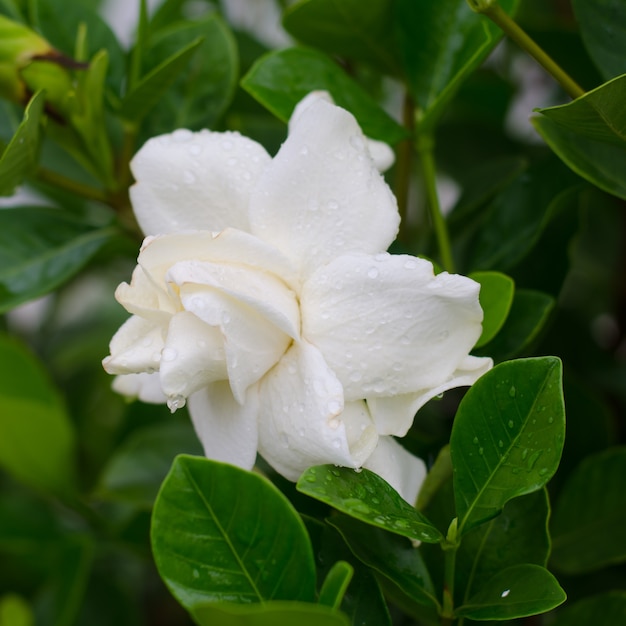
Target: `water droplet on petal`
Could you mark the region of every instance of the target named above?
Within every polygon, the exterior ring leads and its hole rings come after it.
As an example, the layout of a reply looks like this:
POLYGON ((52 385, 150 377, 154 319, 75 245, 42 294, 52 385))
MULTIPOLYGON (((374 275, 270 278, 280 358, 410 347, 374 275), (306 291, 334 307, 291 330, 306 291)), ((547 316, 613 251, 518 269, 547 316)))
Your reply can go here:
POLYGON ((300 149, 299 154, 302 155, 307 155, 309 151, 307 146, 304 146, 300 149))
POLYGON ((373 279, 377 278, 379 274, 379 270, 375 267, 372 267, 368 270, 367 275, 368 277, 372 279, 373 279))
POLYGON ((202 147, 198 143, 193 143, 189 146, 188 150, 191 155, 194 156, 200 155, 202 151, 202 147))
POLYGON ((405 269, 413 269, 417 268, 418 265, 417 260, 413 259, 409 259, 405 261, 404 266, 405 269))
POLYGON ((193 134, 190 130, 186 129, 178 129, 172 133, 172 139, 176 142, 180 142, 180 143, 188 141, 192 138, 193 134))
POLYGON ((186 403, 185 397, 181 395, 175 395, 167 398, 167 405, 171 412, 173 413, 177 410, 184 407, 186 403))
POLYGON ((196 181, 196 177, 194 173, 186 169, 183 173, 183 179, 186 184, 192 184, 196 181))
POLYGON ((169 362, 175 361, 178 356, 178 352, 174 349, 170 348, 165 348, 162 352, 161 359, 162 357, 162 361, 169 362))
POLYGON ((328 403, 327 410, 333 415, 338 415, 341 411, 341 403, 337 401, 333 400, 328 403))

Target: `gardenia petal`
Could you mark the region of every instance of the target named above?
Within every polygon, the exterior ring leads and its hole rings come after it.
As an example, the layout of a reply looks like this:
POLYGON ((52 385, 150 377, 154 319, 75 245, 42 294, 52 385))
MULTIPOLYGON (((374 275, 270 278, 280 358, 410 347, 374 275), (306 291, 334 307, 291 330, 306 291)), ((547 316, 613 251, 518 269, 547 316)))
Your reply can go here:
POLYGON ((139 373, 115 376, 112 386, 113 390, 120 394, 130 398, 136 398, 144 402, 149 403, 158 404, 165 403, 166 398, 162 391, 159 375, 158 373, 139 373))
MULTIPOLYGON (((393 164, 395 160, 395 154, 389 145, 381 141, 374 140, 366 137, 365 140, 369 153, 373 160, 378 171, 383 172, 390 168, 393 164)), ((311 105, 320 100, 326 101, 331 104, 336 104, 330 93, 324 90, 316 90, 311 92, 300 101, 296 106, 293 111, 289 121, 289 132, 291 133, 301 116, 311 105)))
POLYGON ((434 276, 431 263, 413 256, 384 254, 374 255, 344 255, 316 271, 304 285, 301 294, 302 336, 318 348, 343 385, 346 400, 390 396, 437 388, 448 381, 474 345, 481 333, 482 312, 478 299, 479 285, 468 278, 444 273, 434 276))
POLYGON ((412 393, 386 397, 368 398, 367 402, 378 431, 381 435, 393 435, 402 437, 407 433, 412 424, 417 411, 432 398, 450 389, 472 385, 485 373, 494 366, 492 359, 485 357, 475 357, 470 355, 465 358, 459 367, 448 379, 438 386, 412 393))
POLYGON ((137 182, 130 190, 134 213, 145 235, 174 233, 185 229, 215 231, 230 227, 248 230, 248 208, 250 194, 260 176, 271 160, 264 147, 236 132, 217 133, 204 130, 196 133, 183 129, 148 140, 131 161, 131 169, 137 182))
POLYGON ((415 505, 419 491, 427 473, 426 467, 423 461, 406 450, 391 437, 380 437, 377 447, 364 465, 365 468, 374 472, 380 476, 388 483, 411 505, 415 505))
POLYGON ((234 399, 227 381, 219 381, 211 384, 189 397, 188 406, 193 425, 202 444, 207 458, 229 463, 250 470, 255 464, 258 436, 257 428, 258 394, 256 387, 249 389, 243 404, 234 399))
MULTIPOLYGON (((260 400, 259 421, 259 451, 268 463, 287 479, 294 481, 310 466, 327 463, 356 468, 362 464, 363 458, 355 458, 351 449, 347 429, 342 417, 344 406, 341 384, 326 364, 318 350, 304 341, 294 344, 277 365, 263 379, 259 385, 260 400)), ((364 417, 356 407, 350 410, 350 417, 355 421, 354 429, 362 432, 363 442, 356 440, 357 457, 366 456, 376 442, 377 436, 374 429, 366 426, 362 431, 359 424, 364 417)))
POLYGON ((288 256, 303 276, 341 254, 354 251, 373 253, 387 249, 397 234, 399 219, 395 198, 369 156, 361 130, 351 114, 320 99, 311 105, 300 115, 289 136, 260 179, 251 200, 250 211, 251 232, 276 247, 288 256))

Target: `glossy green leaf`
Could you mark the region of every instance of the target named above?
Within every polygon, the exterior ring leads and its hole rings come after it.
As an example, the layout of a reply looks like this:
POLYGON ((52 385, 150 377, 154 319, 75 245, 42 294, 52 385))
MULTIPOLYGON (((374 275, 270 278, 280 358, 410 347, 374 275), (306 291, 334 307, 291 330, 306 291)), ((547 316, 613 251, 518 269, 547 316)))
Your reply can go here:
POLYGON ((534 126, 554 152, 575 172, 588 181, 611 194, 626 200, 626 181, 624 175, 626 168, 626 109, 623 105, 626 98, 626 75, 622 75, 606 83, 568 104, 537 110, 537 114, 531 118, 534 126))
POLYGON ((548 521, 550 510, 547 493, 544 489, 531 494, 510 500, 504 507, 502 513, 490 521, 472 530, 465 535, 457 552, 455 590, 462 600, 459 604, 465 603, 487 581, 501 571, 511 566, 529 563, 545 566, 550 552, 550 538, 548 532, 548 521))
POLYGON ((484 313, 482 333, 475 347, 480 347, 491 341, 502 327, 509 313, 513 299, 515 288, 513 279, 499 272, 474 272, 468 276, 481 285, 479 300, 484 313))
POLYGON ((311 545, 302 521, 287 499, 268 481, 257 474, 203 458, 181 455, 176 458, 155 503, 152 525, 152 544, 157 568, 172 593, 185 608, 208 602, 261 602, 271 600, 292 600, 313 601, 315 592, 315 572, 311 545))
POLYGON ((0 210, 0 312, 6 311, 26 301, 40 296, 57 287, 74 274, 112 237, 115 231, 111 228, 94 229, 82 223, 73 216, 61 210, 36 207, 20 207, 0 210))
POLYGON ((556 471, 560 459, 565 433, 565 415, 561 383, 562 363, 555 357, 541 357, 504 362, 488 372, 471 387, 460 404, 451 433, 450 446, 454 475, 454 491, 460 535, 498 515, 506 503, 513 498, 539 490, 556 471))
POLYGON ((623 0, 572 0, 572 5, 585 46, 603 76, 607 80, 616 76, 626 73, 626 17, 623 0))
MULTIPOLYGON (((399 0, 396 4, 395 16, 401 54, 410 89, 421 111, 419 121, 422 128, 432 128, 438 118, 462 81, 480 65, 502 36, 501 31, 486 18, 473 12, 465 0, 439 0, 435 2, 417 2, 413 0, 399 0)), ((499 3, 506 12, 512 13, 517 5, 517 0, 503 0, 499 3)))
POLYGON ((0 626, 34 626, 35 622, 34 616, 28 604, 22 597, 12 593, 0 596, 0 626))
POLYGON ((74 431, 61 399, 45 374, 41 364, 23 346, 7 337, 0 336, 0 433, 0 464, 22 482, 41 490, 61 494, 68 494, 74 487, 73 459, 74 449, 74 431))
POLYGON ((344 0, 340 3, 333 0, 301 0, 287 8, 283 20, 284 28, 299 41, 332 54, 354 60, 367 62, 389 74, 398 74, 399 66, 393 39, 392 0, 370 0, 364 3, 360 0, 344 0))
POLYGON ((319 604, 325 605, 336 609, 340 607, 345 593, 354 573, 354 569, 347 561, 337 561, 328 573, 321 587, 318 600, 319 604))
POLYGON ((348 468, 341 468, 329 465, 308 468, 298 481, 297 486, 299 491, 324 502, 349 515, 367 523, 408 538, 433 543, 439 542, 442 538, 438 530, 421 514, 412 507, 387 483, 375 473, 365 469, 358 473, 348 468))
POLYGON ((187 65, 201 43, 202 39, 197 38, 161 63, 140 80, 135 86, 123 99, 120 106, 119 115, 132 122, 137 123, 157 105, 163 96, 187 65))
POLYGON ((337 65, 324 55, 309 49, 292 48, 270 53, 259 59, 241 81, 241 86, 279 118, 286 122, 298 102, 312 90, 327 90, 333 97, 337 105, 344 107, 354 115, 367 136, 394 144, 407 136, 405 129, 396 122, 351 78, 337 65))
POLYGON ((9 196, 13 194, 17 186, 21 184, 26 177, 33 173, 37 166, 38 162, 40 139, 40 122, 45 100, 45 92, 39 92, 33 96, 25 110, 23 119, 13 137, 0 158, 0 196, 9 196))
POLYGON ((476 620, 506 620, 544 613, 563 603, 566 599, 566 595, 552 574, 546 569, 540 566, 531 564, 523 564, 510 567, 499 572, 486 583, 483 589, 471 598, 465 604, 455 611, 456 615, 470 618, 476 620))
POLYGON ((164 132, 171 132, 173 128, 187 128, 193 130, 214 127, 226 110, 235 93, 239 71, 239 61, 236 43, 230 28, 217 14, 213 13, 198 20, 179 22, 156 33, 148 53, 150 60, 155 63, 161 63, 199 37, 203 40, 175 82, 152 112, 146 122, 149 136, 164 132))
POLYGON ((97 492, 100 498, 128 501, 146 508, 151 508, 161 485, 169 470, 175 456, 180 453, 202 455, 202 450, 192 426, 189 422, 158 423, 158 424, 132 433, 109 460, 101 475, 97 492))
POLYGON ((556 614, 556 618, 552 626, 596 626, 615 626, 626 623, 626 592, 617 590, 588 597, 566 606, 556 614))
POLYGON ((555 306, 555 300, 552 296, 538 291, 526 289, 516 289, 509 314, 503 326, 496 337, 486 346, 479 350, 476 354, 492 357, 497 362, 512 358, 521 354, 537 337, 546 324, 555 306))
POLYGON ((220 603, 195 607, 191 612, 198 626, 334 626, 350 626, 349 620, 343 613, 321 605, 293 602, 268 602, 261 605, 241 605, 220 603))
POLYGON ((555 504, 551 527, 553 538, 552 564, 561 571, 572 574, 593 571, 610 564, 626 561, 626 538, 623 531, 626 508, 624 493, 626 482, 626 447, 617 447, 584 459, 565 484, 555 504))
POLYGON ((435 592, 431 578, 420 553, 408 539, 368 525, 343 515, 328 518, 328 523, 339 531, 347 544, 357 558, 393 584, 407 599, 423 608, 430 616, 438 615, 439 604, 435 596, 435 592))

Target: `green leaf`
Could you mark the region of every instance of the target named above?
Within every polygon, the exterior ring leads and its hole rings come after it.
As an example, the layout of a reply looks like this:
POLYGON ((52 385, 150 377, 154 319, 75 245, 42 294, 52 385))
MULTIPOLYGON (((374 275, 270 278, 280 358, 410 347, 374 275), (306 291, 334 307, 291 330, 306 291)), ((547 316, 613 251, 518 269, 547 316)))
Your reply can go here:
POLYGON ((547 528, 550 511, 547 493, 544 489, 531 494, 514 499, 508 502, 499 516, 467 533, 464 537, 457 553, 455 590, 464 603, 478 591, 477 587, 508 567, 528 563, 545 566, 550 552, 550 539, 547 528))
POLYGON ((509 313, 513 299, 515 287, 513 279, 499 272, 474 272, 468 276, 481 285, 479 300, 484 313, 482 333, 475 347, 480 347, 491 341, 502 327, 509 313))
MULTIPOLYGON (((501 31, 486 18, 473 12, 465 0, 439 0, 435 2, 417 2, 413 0, 398 0, 395 13, 400 49, 409 86, 420 110, 419 126, 423 129, 431 129, 462 81, 480 65, 502 36, 501 31)), ((518 0, 502 0, 499 5, 508 13, 513 13, 518 0)))
POLYGON ((393 584, 410 602, 414 603, 432 617, 439 613, 439 604, 435 596, 435 591, 430 576, 419 551, 405 538, 368 525, 343 515, 338 515, 328 519, 328 523, 339 531, 348 546, 357 558, 393 584))
POLYGON ((454 473, 454 489, 457 515, 459 520, 459 535, 498 515, 506 503, 515 497, 533 492, 544 486, 557 469, 562 450, 565 432, 565 417, 563 395, 561 385, 561 361, 555 357, 541 357, 505 362, 488 372, 471 387, 461 402, 453 426, 450 441, 450 448, 454 473))
POLYGON ((101 475, 97 491, 98 497, 131 502, 149 509, 152 505, 176 455, 181 453, 201 455, 202 450, 191 424, 187 421, 183 422, 160 423, 132 433, 109 460, 101 475))
POLYGON ((269 602, 262 605, 213 604, 195 607, 191 611, 194 618, 199 626, 341 626, 349 626, 350 622, 343 613, 324 606, 297 602, 269 602))
POLYGON ((437 544, 442 538, 441 533, 420 513, 411 506, 377 474, 365 469, 358 473, 348 468, 341 468, 329 465, 324 465, 307 469, 297 482, 298 490, 332 506, 338 510, 364 522, 408 538, 437 544))
POLYGON ((310 92, 316 90, 326 90, 332 95, 336 104, 349 110, 356 118, 365 134, 369 137, 394 144, 407 137, 407 131, 391 118, 365 91, 326 56, 313 50, 297 48, 291 48, 270 53, 260 58, 243 78, 241 82, 242 87, 280 119, 287 122, 296 104, 310 92))
POLYGON ((165 93, 179 76, 202 42, 202 38, 197 38, 157 66, 139 81, 132 90, 123 99, 120 105, 119 115, 129 121, 139 123, 161 99, 165 93))
POLYGON ((40 363, 17 342, 7 337, 0 336, 0 403, 2 407, 0 414, 0 464, 21 481, 37 489, 58 494, 68 494, 74 487, 73 457, 74 451, 74 431, 60 397, 46 376, 40 363))
POLYGON ((566 595, 552 574, 541 566, 530 564, 524 564, 511 567, 501 571, 491 578, 483 589, 455 611, 456 616, 468 617, 475 620, 506 620, 534 615, 549 611, 565 601, 566 595))
POLYGON ((623 0, 572 0, 572 5, 585 46, 596 65, 606 80, 622 74, 626 73, 626 17, 623 0))
POLYGON ((626 447, 617 447, 585 459, 565 484, 555 505, 551 528, 553 536, 553 551, 551 563, 561 571, 572 575, 596 570, 613 563, 626 561, 626 538, 623 531, 623 524, 626 513, 626 502, 623 496, 626 472, 626 447))
POLYGON ((187 128, 193 130, 215 127, 234 96, 239 70, 238 52, 234 37, 227 24, 215 13, 201 19, 177 23, 156 33, 147 54, 154 63, 162 63, 197 38, 203 39, 174 84, 146 121, 149 136, 164 132, 171 132, 172 128, 187 128))
POLYGON ((338 561, 333 566, 327 575, 325 579, 319 594, 319 604, 325 605, 335 609, 340 608, 345 593, 354 573, 354 567, 345 561, 338 561))
POLYGON ((9 196, 13 194, 17 186, 21 184, 26 177, 33 173, 37 166, 38 162, 40 139, 40 122, 45 100, 45 93, 40 91, 33 96, 25 110, 23 119, 13 137, 0 158, 0 196, 9 196))
POLYGON ((520 354, 536 339, 548 320, 555 305, 555 298, 539 291, 524 289, 517 289, 515 293, 509 314, 503 326, 496 337, 485 347, 476 353, 483 356, 491 356, 497 362, 512 358, 520 354))
POLYGON ((77 220, 74 216, 61 210, 37 207, 20 207, 0 210, 0 312, 6 311, 24 302, 45 294, 57 287, 74 274, 112 237, 115 231, 111 228, 93 229, 77 220))
POLYGON ((558 612, 552 626, 588 626, 592 624, 596 626, 615 626, 626 623, 626 591, 612 591, 585 598, 567 606, 558 612))
POLYGON ((626 98, 626 75, 622 75, 606 83, 568 104, 536 110, 538 114, 531 118, 536 129, 556 154, 575 172, 588 181, 605 191, 626 200, 626 181, 623 174, 626 169, 626 107, 622 106, 626 98))
POLYGON ((399 74, 399 61, 396 57, 393 37, 392 0, 370 0, 365 3, 360 0, 343 0, 339 2, 332 0, 301 0, 286 9, 283 19, 283 25, 289 33, 302 42, 331 54, 369 63, 388 74, 399 74))
POLYGON ((0 597, 0 626, 34 626, 35 622, 33 613, 26 601, 16 594, 10 593, 0 597))
POLYGON ((315 592, 315 572, 311 545, 302 521, 287 499, 269 482, 257 474, 203 458, 181 455, 176 458, 155 503, 152 522, 152 544, 157 568, 173 595, 188 609, 201 603, 214 602, 262 602, 270 600, 292 600, 313 601, 315 592))

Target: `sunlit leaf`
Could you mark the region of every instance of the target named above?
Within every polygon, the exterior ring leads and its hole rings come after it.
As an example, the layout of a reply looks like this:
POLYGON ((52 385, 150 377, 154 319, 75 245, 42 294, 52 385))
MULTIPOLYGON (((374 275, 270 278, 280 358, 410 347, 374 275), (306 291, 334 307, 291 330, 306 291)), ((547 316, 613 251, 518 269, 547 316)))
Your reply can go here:
POLYGON ((626 182, 623 175, 626 170, 626 107, 622 106, 626 98, 626 74, 610 81, 568 104, 537 110, 537 114, 531 118, 534 126, 555 153, 574 171, 588 181, 611 194, 626 200, 626 182))
POLYGON ((482 333, 475 347, 483 346, 493 339, 505 322, 512 304, 514 293, 514 281, 509 277, 499 272, 474 272, 468 276, 481 285, 479 298, 484 314, 482 333))
POLYGON ((0 210, 0 312, 6 311, 26 301, 40 296, 57 287, 83 267, 87 261, 116 233, 113 228, 92 228, 62 210, 37 207, 20 207, 0 210))
POLYGON ((152 544, 157 568, 173 595, 188 609, 206 602, 262 602, 270 600, 292 600, 313 601, 315 590, 315 572, 311 545, 302 521, 287 499, 268 481, 257 474, 203 458, 181 455, 176 458, 155 503, 152 526, 152 544))
POLYGON ((298 490, 324 502, 349 515, 367 523, 409 538, 432 543, 436 543, 442 539, 441 534, 426 518, 407 503, 400 495, 375 473, 365 469, 358 473, 351 469, 325 465, 310 468, 302 475, 297 484, 298 490))
POLYGON ((16 132, 0 158, 0 196, 9 196, 13 194, 17 186, 21 184, 26 177, 34 172, 38 162, 40 138, 40 121, 45 99, 45 92, 39 92, 33 96, 25 110, 23 119, 16 132))
POLYGON ((0 465, 21 481, 37 489, 58 494, 69 494, 74 488, 73 456, 74 452, 74 431, 61 399, 45 374, 42 365, 22 346, 16 341, 0 336, 0 403, 2 407, 0 414, 0 465))
POLYGON ((335 626, 349 626, 350 622, 343 613, 321 605, 292 602, 274 602, 265 603, 261 605, 243 605, 219 603, 201 606, 192 609, 192 614, 199 626, 335 626))
POLYGON ((27 602, 22 597, 12 593, 0 596, 0 626, 34 626, 35 622, 34 616, 27 602))
POLYGON ((510 567, 499 572, 484 584, 484 588, 455 611, 456 615, 478 620, 503 620, 529 616, 549 611, 562 603, 566 600, 566 595, 552 574, 541 566, 530 564, 524 564, 510 567))
POLYGON ((406 131, 385 112, 359 85, 325 55, 309 49, 291 48, 267 54, 259 59, 241 81, 242 87, 283 121, 287 121, 297 103, 310 92, 316 90, 326 90, 331 93, 337 105, 344 107, 354 115, 367 136, 394 144, 407 136, 406 131))
POLYGON ((622 74, 626 73, 626 17, 623 0, 572 0, 572 7, 575 13, 580 31, 587 50, 605 79, 609 79, 622 74))
POLYGON ((626 514, 626 501, 623 496, 626 488, 626 447, 617 447, 584 459, 565 484, 555 504, 551 527, 553 538, 552 562, 555 568, 573 574, 597 570, 609 564, 626 561, 626 538, 623 531, 623 524, 626 514))
POLYGON ((563 445, 565 430, 565 418, 563 396, 561 385, 561 363, 556 357, 542 357, 505 362, 491 370, 472 386, 460 404, 451 433, 450 446, 454 475, 454 491, 460 534, 496 516, 511 498, 539 490, 557 470, 563 445))

